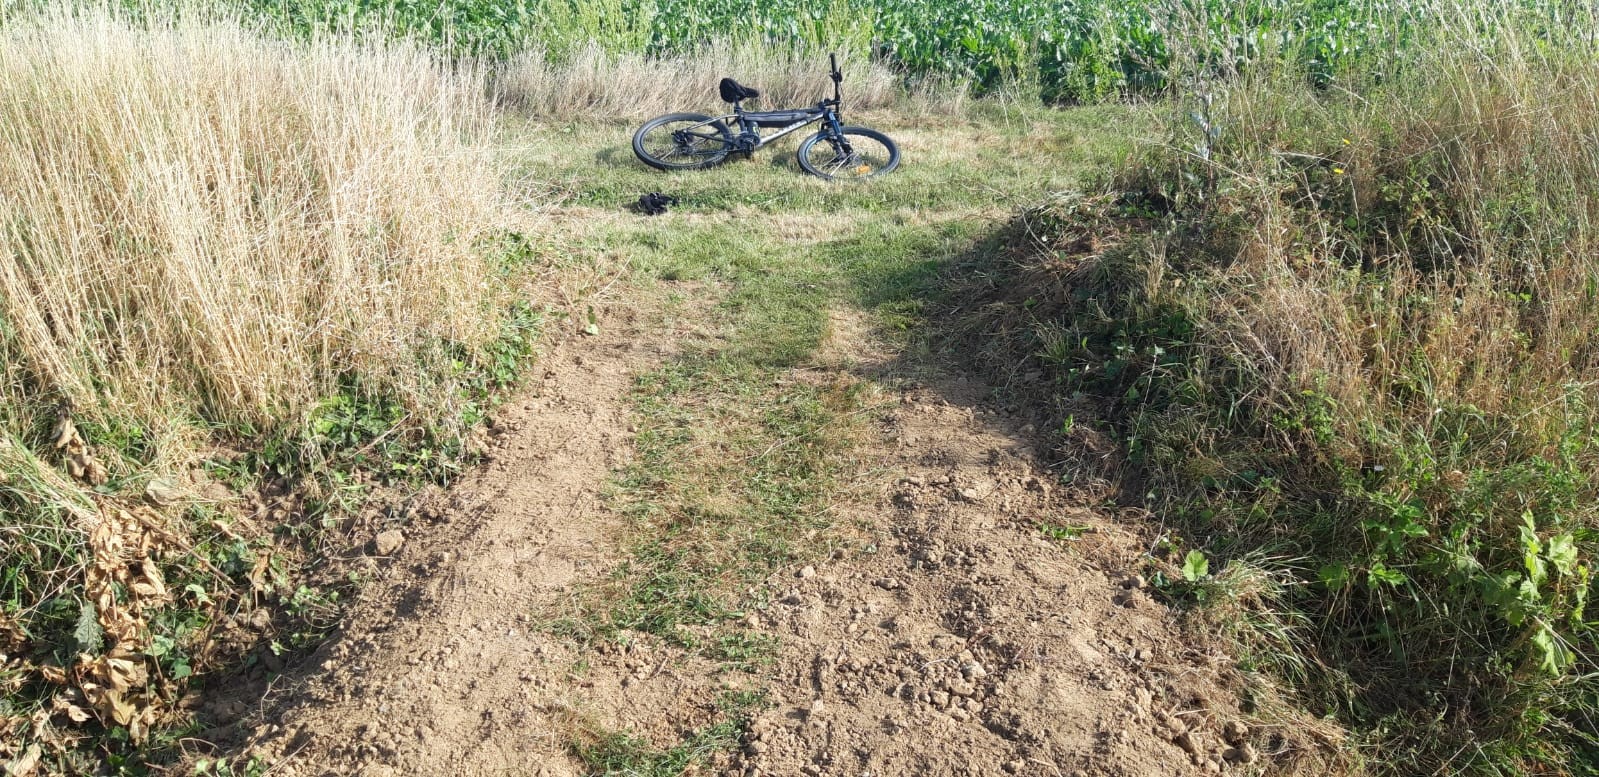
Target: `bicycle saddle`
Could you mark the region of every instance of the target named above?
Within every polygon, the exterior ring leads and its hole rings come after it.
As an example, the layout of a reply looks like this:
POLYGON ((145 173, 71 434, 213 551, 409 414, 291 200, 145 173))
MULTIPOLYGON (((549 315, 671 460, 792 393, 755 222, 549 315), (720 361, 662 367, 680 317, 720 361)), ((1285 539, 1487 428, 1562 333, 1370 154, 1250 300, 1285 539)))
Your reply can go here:
POLYGON ((722 78, 719 84, 720 97, 726 102, 733 103, 746 99, 758 98, 761 93, 757 90, 740 84, 732 78, 722 78))

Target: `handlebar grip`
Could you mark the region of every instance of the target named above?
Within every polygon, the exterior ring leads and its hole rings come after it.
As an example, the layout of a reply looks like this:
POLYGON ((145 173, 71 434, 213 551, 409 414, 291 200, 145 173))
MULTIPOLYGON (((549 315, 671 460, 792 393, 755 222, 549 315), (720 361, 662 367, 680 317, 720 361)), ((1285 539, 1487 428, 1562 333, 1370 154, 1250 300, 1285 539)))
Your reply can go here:
POLYGON ((838 73, 839 70, 836 57, 836 53, 830 53, 830 59, 831 67, 834 73, 838 73))

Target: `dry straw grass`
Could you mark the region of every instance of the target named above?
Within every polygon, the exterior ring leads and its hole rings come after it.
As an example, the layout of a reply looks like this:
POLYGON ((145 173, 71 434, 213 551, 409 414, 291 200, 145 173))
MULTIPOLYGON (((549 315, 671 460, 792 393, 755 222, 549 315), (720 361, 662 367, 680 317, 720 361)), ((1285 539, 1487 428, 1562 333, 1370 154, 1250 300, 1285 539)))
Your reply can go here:
MULTIPOLYGON (((1067 196, 1020 221, 1015 243, 1043 242, 1012 267, 1003 254, 978 261, 967 275, 985 304, 969 317, 975 347, 1040 370, 1038 388, 1066 415, 1115 429, 1127 443, 1124 465, 1180 544, 1209 554, 1208 573, 1188 581, 1177 568, 1185 551, 1164 558, 1169 593, 1209 607, 1253 669, 1270 669, 1289 694, 1351 729, 1348 756, 1380 774, 1587 773, 1599 749, 1599 633, 1591 614, 1599 546, 1599 334, 1599 65, 1593 56, 1594 9, 1555 2, 1468 4, 1414 3, 1392 37, 1406 46, 1374 54, 1370 69, 1320 89, 1284 55, 1218 77, 1201 66, 1166 115, 1168 143, 1133 157, 1100 196, 1067 196)), ((1078 460, 1093 465, 1102 450, 1083 444, 1078 460)))
MULTIPOLYGON (((293 439, 321 401, 353 385, 410 407, 419 426, 446 415, 460 394, 443 362, 446 342, 469 349, 500 334, 505 292, 481 257, 485 233, 503 223, 502 185, 490 154, 494 115, 479 73, 454 71, 420 49, 339 38, 290 43, 257 35, 233 20, 189 12, 180 20, 132 22, 105 10, 56 10, 0 26, 0 581, 0 762, 68 751, 78 738, 57 733, 58 726, 121 726, 136 743, 150 732, 177 691, 169 666, 156 661, 157 616, 227 604, 230 584, 190 544, 190 526, 139 502, 184 503, 152 478, 184 473, 213 435, 293 439), (211 598, 182 593, 173 578, 203 580, 211 598)), ((197 638, 167 622, 167 637, 197 638)))
MULTIPOLYGON (((731 77, 762 91, 762 97, 746 106, 755 109, 773 109, 809 105, 832 93, 827 52, 807 47, 724 41, 709 43, 692 55, 654 57, 641 54, 611 54, 596 46, 581 48, 557 60, 538 50, 528 51, 504 65, 496 80, 498 92, 508 104, 534 116, 566 118, 639 119, 674 111, 697 110, 724 111, 716 90, 720 78, 731 77)), ((842 51, 846 108, 865 109, 892 105, 901 95, 895 75, 883 65, 842 51)))
POLYGON ((295 44, 261 38, 235 23, 189 19, 137 28, 105 12, 61 13, 9 24, 0 34, 0 251, 0 400, 8 436, 29 434, 28 405, 68 403, 81 415, 127 421, 158 431, 195 418, 264 430, 294 419, 351 373, 415 396, 424 390, 408 377, 419 342, 440 338, 471 342, 487 336, 485 272, 472 244, 498 210, 498 179, 482 145, 492 114, 475 77, 450 72, 420 50, 334 40, 295 44))

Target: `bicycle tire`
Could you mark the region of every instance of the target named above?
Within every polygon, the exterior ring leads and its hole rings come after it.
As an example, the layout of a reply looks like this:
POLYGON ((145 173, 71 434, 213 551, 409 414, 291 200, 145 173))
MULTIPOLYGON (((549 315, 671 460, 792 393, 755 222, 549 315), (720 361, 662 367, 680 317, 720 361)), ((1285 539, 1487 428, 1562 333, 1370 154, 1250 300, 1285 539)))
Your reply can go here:
MULTIPOLYGON (((636 131, 632 140, 633 149, 639 160, 653 168, 667 171, 705 169, 724 162, 735 148, 731 132, 724 122, 713 121, 714 117, 692 113, 674 113, 657 117, 647 122, 636 131), (680 123, 690 127, 712 121, 706 126, 721 139, 696 136, 695 140, 689 142, 690 148, 682 152, 693 161, 675 162, 661 156, 645 147, 652 140, 651 133, 671 124, 680 123), (703 147, 696 150, 692 146, 697 143, 704 143, 703 147)), ((684 144, 674 137, 672 130, 663 139, 682 151, 684 144)))
POLYGON ((856 150, 847 156, 835 146, 834 159, 823 165, 818 165, 811 157, 811 152, 818 142, 832 139, 832 134, 825 129, 804 140, 796 151, 797 162, 808 173, 829 180, 860 180, 885 174, 897 169, 900 162, 900 152, 895 142, 885 134, 869 128, 854 126, 841 127, 841 135, 868 139, 880 145, 886 154, 886 158, 877 158, 882 155, 856 150))

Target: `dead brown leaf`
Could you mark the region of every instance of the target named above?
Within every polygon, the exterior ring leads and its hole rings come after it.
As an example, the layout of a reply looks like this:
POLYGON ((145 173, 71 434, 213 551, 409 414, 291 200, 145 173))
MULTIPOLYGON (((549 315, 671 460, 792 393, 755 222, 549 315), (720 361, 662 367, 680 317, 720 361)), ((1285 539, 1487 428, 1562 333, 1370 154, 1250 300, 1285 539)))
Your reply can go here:
MULTIPOLYGON (((147 506, 129 508, 107 501, 102 503, 98 521, 91 531, 88 544, 94 559, 85 572, 85 593, 96 606, 99 624, 113 646, 105 655, 81 655, 71 674, 85 702, 102 724, 124 725, 135 742, 142 741, 169 696, 153 686, 146 652, 150 635, 146 613, 170 600, 170 593, 154 557, 181 545, 179 538, 167 529, 161 516, 147 506)), ((68 714, 70 719, 81 724, 88 714, 78 707, 80 715, 68 714)))
POLYGON ((22 755, 6 763, 5 768, 8 777, 28 777, 34 773, 42 755, 41 748, 36 744, 31 744, 22 755))
POLYGON ((53 698, 52 707, 55 712, 65 714, 73 723, 83 723, 88 721, 91 716, 86 710, 71 702, 65 697, 69 694, 64 694, 53 698))
POLYGON ((110 683, 112 690, 117 693, 125 693, 130 690, 144 687, 147 679, 147 674, 142 663, 137 663, 126 658, 107 658, 105 662, 106 668, 106 676, 110 683))
POLYGON ((0 664, 4 664, 6 656, 18 653, 26 642, 24 631, 4 612, 0 610, 0 664))
POLYGON ((63 412, 58 420, 53 436, 53 447, 62 452, 68 473, 74 478, 96 486, 104 484, 109 478, 109 474, 105 467, 93 456, 69 415, 63 412))
POLYGON ((53 448, 64 449, 82 441, 69 414, 61 413, 53 433, 53 448))
POLYGON ((140 577, 132 582, 132 589, 135 594, 147 598, 166 598, 167 592, 162 574, 150 558, 146 558, 141 561, 140 568, 140 577))

